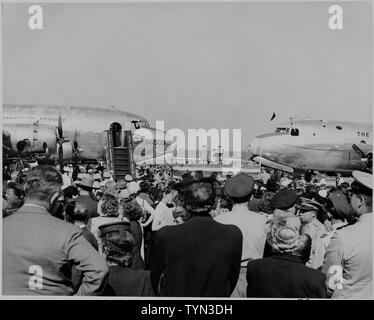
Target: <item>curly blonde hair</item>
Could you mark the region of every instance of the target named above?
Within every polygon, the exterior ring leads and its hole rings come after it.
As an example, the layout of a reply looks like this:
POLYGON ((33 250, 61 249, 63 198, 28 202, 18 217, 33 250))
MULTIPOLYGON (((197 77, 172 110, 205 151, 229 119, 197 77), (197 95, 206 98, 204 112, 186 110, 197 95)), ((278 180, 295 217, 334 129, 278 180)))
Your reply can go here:
POLYGON ((292 253, 298 248, 301 237, 301 222, 299 217, 295 216, 286 216, 284 217, 273 217, 268 226, 267 241, 272 248, 274 252, 281 253, 292 253))
POLYGON ((120 199, 119 205, 122 206, 124 213, 123 211, 124 216, 130 220, 131 221, 138 221, 143 215, 143 210, 135 198, 131 198, 129 199, 120 199))
POLYGON ((118 217, 119 213, 118 211, 119 207, 118 199, 114 196, 108 193, 106 194, 105 194, 103 198, 103 202, 101 206, 102 215, 108 217, 118 217))

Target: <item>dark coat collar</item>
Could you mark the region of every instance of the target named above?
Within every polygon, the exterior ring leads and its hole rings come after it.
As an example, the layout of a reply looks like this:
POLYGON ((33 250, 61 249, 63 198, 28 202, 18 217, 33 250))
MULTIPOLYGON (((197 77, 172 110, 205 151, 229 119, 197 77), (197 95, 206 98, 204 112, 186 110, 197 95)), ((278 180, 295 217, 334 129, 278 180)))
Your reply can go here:
POLYGON ((195 214, 195 213, 191 215, 184 223, 185 224, 192 221, 197 221, 208 220, 212 220, 213 222, 213 219, 211 215, 209 214, 195 214))
POLYGON ((202 218, 212 218, 212 217, 209 213, 203 212, 201 213, 192 213, 191 215, 191 219, 202 218))
POLYGON ((273 255, 271 258, 282 260, 290 261, 292 262, 304 264, 301 259, 300 257, 294 255, 288 254, 284 254, 286 255, 273 255))

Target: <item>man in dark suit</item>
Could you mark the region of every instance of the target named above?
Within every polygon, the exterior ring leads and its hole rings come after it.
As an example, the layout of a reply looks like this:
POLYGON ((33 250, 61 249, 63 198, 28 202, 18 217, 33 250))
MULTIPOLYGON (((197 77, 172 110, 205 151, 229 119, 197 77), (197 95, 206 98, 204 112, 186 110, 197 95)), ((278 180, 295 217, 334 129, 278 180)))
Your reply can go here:
POLYGON ((86 205, 88 212, 88 220, 100 216, 97 212, 97 208, 98 202, 92 199, 90 195, 90 194, 94 188, 93 183, 94 185, 94 180, 90 177, 83 177, 81 181, 74 182, 78 189, 79 195, 78 199, 76 200, 83 203, 86 205))
POLYGON ((209 213, 214 204, 215 197, 211 181, 203 179, 183 182, 176 187, 183 197, 182 203, 185 209, 191 215, 190 219, 180 225, 163 227, 156 232, 155 243, 151 264, 151 279, 154 290, 164 296, 195 297, 229 297, 234 289, 238 279, 240 268, 243 238, 239 228, 232 225, 223 225, 213 220, 209 213))
POLYGON ((325 283, 326 278, 324 274, 305 265, 309 258, 311 247, 311 238, 307 235, 300 235, 300 231, 301 223, 299 218, 294 216, 280 218, 272 222, 268 236, 268 241, 273 250, 273 256, 262 259, 250 260, 247 267, 247 297, 280 298, 326 298, 327 291, 325 283))

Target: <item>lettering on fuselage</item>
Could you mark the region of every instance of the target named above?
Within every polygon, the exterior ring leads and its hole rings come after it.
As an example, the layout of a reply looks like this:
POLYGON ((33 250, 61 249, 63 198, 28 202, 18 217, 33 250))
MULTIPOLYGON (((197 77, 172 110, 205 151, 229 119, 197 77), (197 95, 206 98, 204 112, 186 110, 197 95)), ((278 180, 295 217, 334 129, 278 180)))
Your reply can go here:
POLYGON ((157 144, 160 145, 165 145, 166 143, 166 141, 164 140, 148 139, 144 139, 144 141, 146 144, 157 145, 157 144))
POLYGON ((358 131, 356 132, 359 137, 369 137, 369 132, 364 132, 358 131))
MULTIPOLYGON (((35 120, 36 118, 37 117, 29 116, 4 116, 3 119, 6 120, 22 119, 27 120, 35 120)), ((46 123, 51 122, 58 122, 59 117, 40 117, 39 120, 46 123)), ((66 120, 66 118, 62 118, 62 122, 65 122, 66 120)))
POLYGON ((34 120, 36 118, 31 116, 30 117, 24 116, 3 116, 3 119, 10 119, 8 120, 15 119, 30 119, 34 120))

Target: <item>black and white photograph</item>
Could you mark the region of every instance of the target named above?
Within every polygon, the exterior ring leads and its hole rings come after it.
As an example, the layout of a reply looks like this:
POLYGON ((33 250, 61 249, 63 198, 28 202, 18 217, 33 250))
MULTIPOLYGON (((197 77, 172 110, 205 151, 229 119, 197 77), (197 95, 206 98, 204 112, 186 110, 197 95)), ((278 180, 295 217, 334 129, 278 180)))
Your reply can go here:
POLYGON ((152 305, 152 299, 226 298, 223 302, 256 299, 330 299, 373 300, 372 147, 373 105, 373 1, 128 1, 59 2, 1 1, 2 141, 1 297, 7 299, 65 298, 76 299, 148 299, 137 315, 186 315, 221 314, 232 311, 227 305, 184 305, 184 310, 173 307, 162 309, 152 305))

